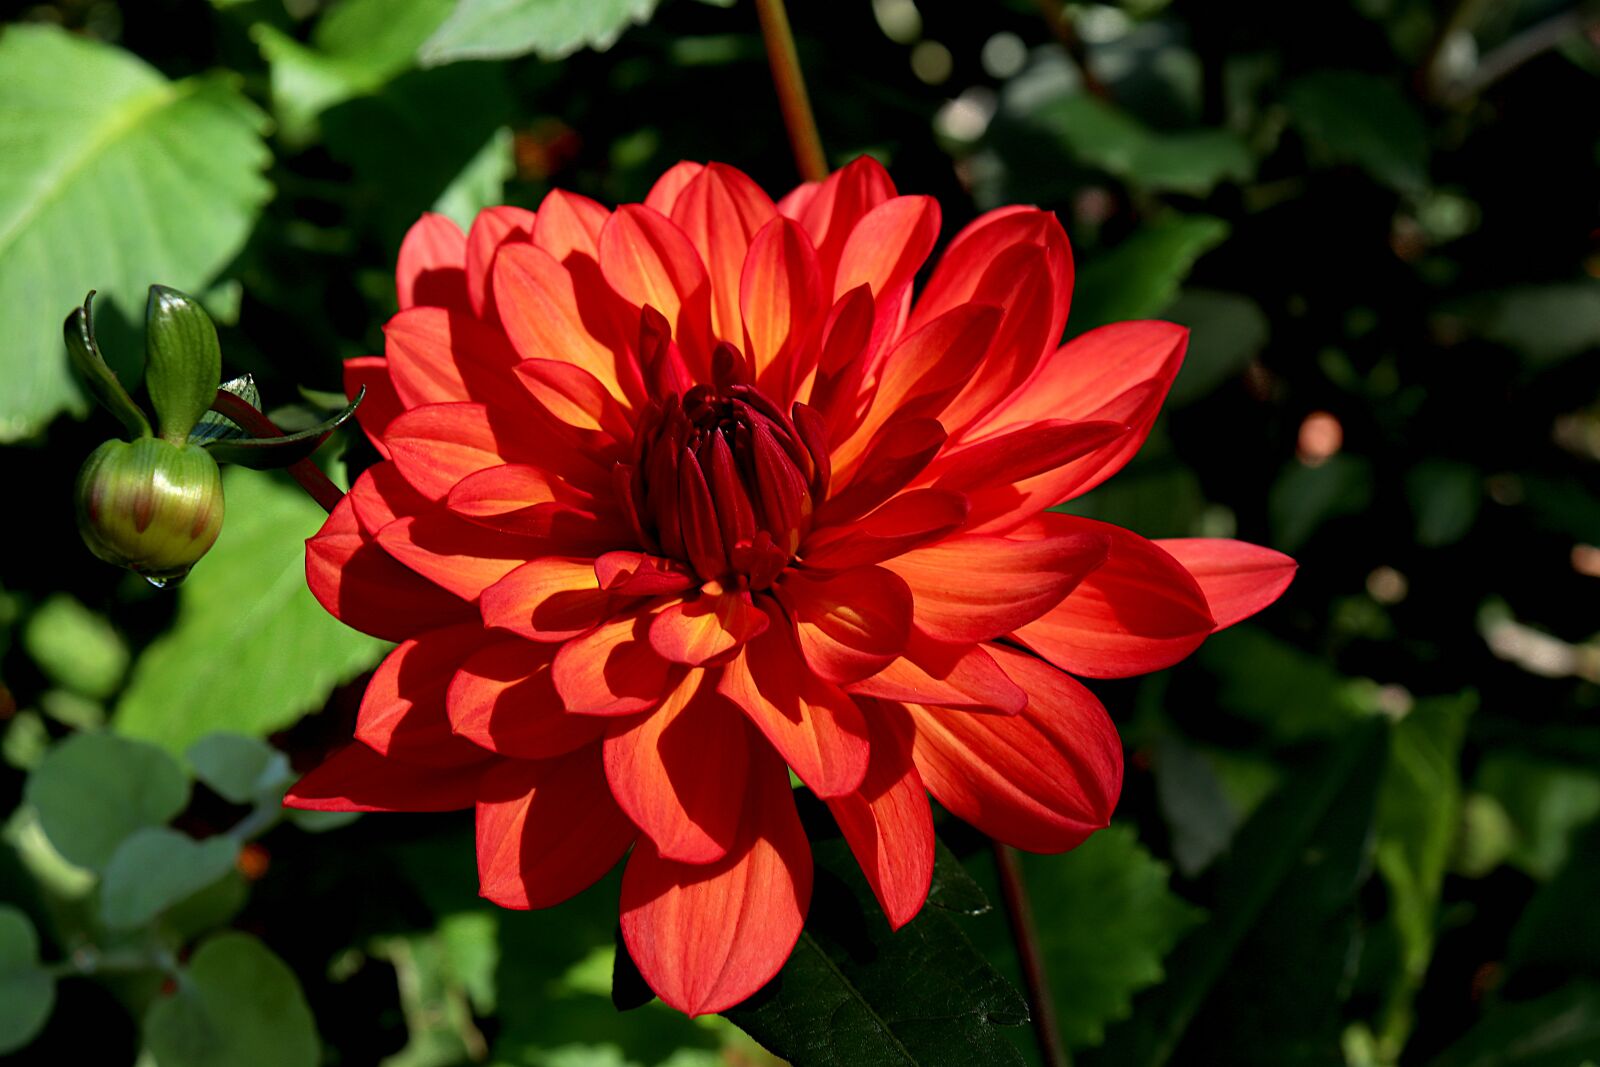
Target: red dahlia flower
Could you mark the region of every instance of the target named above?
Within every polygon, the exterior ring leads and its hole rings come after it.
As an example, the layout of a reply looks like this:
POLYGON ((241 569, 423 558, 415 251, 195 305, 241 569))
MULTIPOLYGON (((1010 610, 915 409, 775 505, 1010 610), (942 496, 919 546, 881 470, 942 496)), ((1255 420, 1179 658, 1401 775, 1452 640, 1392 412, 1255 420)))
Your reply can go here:
POLYGON ((587 887, 628 853, 621 891, 621 932, 644 977, 666 1003, 691 1014, 721 1011, 748 996, 778 972, 802 929, 813 877, 785 766, 829 805, 893 925, 909 922, 926 898, 935 853, 928 795, 999 841, 1041 853, 1069 850, 1108 822, 1121 786, 1121 743, 1101 704, 1072 675, 1109 679, 1164 668, 1282 593, 1295 565, 1279 553, 1228 540, 1151 541, 1111 525, 1045 509, 1095 487, 1122 467, 1145 439, 1185 351, 1186 330, 1160 321, 1111 324, 1060 347, 1074 271, 1066 237, 1052 214, 1018 206, 989 213, 957 235, 915 300, 911 288, 940 231, 933 199, 898 195, 883 168, 865 158, 774 203, 745 175, 724 165, 678 164, 638 203, 611 211, 584 197, 552 191, 537 211, 488 209, 464 236, 445 218, 424 216, 403 243, 385 356, 350 361, 347 386, 369 389, 359 418, 385 460, 364 473, 307 548, 308 582, 324 606, 350 626, 400 643, 370 681, 353 742, 300 781, 288 803, 311 809, 431 811, 475 807, 481 893, 508 908, 548 907, 587 887))

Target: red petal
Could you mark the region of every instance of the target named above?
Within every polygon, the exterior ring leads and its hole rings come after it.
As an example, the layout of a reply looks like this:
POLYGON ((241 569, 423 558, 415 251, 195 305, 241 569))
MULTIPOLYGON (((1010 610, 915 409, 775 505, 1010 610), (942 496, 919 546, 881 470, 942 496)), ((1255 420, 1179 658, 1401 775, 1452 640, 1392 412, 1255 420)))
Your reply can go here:
POLYGON ((610 507, 542 469, 524 464, 507 464, 478 471, 463 478, 451 488, 446 501, 451 512, 487 528, 525 536, 549 539, 574 551, 605 547, 633 538, 630 525, 610 507))
POLYGON ((835 292, 834 280, 845 245, 861 219, 874 208, 897 194, 893 183, 882 166, 870 157, 862 156, 829 176, 794 199, 785 198, 783 214, 796 219, 807 231, 817 252, 825 291, 835 292))
POLYGON ((738 285, 738 298, 752 374, 757 384, 776 398, 781 405, 793 396, 811 367, 800 365, 801 354, 811 352, 815 359, 816 331, 827 309, 817 257, 803 228, 789 219, 774 219, 753 237, 738 285))
POLYGON ((492 287, 492 266, 497 253, 502 246, 509 243, 525 243, 530 240, 535 221, 534 212, 514 206, 497 206, 481 210, 473 221, 467 238, 466 265, 467 290, 473 312, 482 319, 495 321, 496 310, 492 287))
POLYGON ((710 287, 706 271, 692 242, 670 219, 642 205, 625 205, 614 212, 602 231, 599 243, 599 263, 607 284, 635 308, 654 307, 672 327, 672 334, 699 380, 709 380, 710 337, 710 287))
POLYGON ((389 372, 398 396, 407 408, 454 401, 504 402, 513 383, 510 373, 518 358, 503 334, 467 313, 432 307, 418 307, 395 315, 384 327, 389 372))
POLYGON ((1200 585, 1217 630, 1233 625, 1257 613, 1277 600, 1292 582, 1298 564, 1291 557, 1267 548, 1229 539, 1197 539, 1160 539, 1154 543, 1178 560, 1200 585))
POLYGON ((654 184, 644 200, 645 205, 664 215, 670 215, 678 197, 686 186, 706 168, 698 162, 680 161, 662 174, 654 184))
POLYGON ((494 260, 495 290, 501 297, 500 319, 513 346, 522 358, 554 360, 570 363, 591 373, 619 402, 626 399, 614 350, 590 332, 575 286, 573 275, 544 249, 532 246, 512 245, 494 260))
POLYGON ((625 715, 654 707, 668 693, 670 664, 652 649, 648 640, 649 614, 636 614, 613 619, 564 644, 556 654, 551 675, 568 711, 581 714, 604 715, 625 715))
POLYGON ((685 863, 706 864, 723 858, 735 844, 740 815, 745 799, 751 740, 740 712, 709 684, 702 684, 702 671, 692 670, 662 705, 641 716, 613 722, 603 746, 606 775, 618 804, 649 838, 662 858, 685 863))
POLYGON ((480 605, 485 625, 514 633, 533 641, 562 642, 579 635, 602 623, 611 613, 613 595, 600 589, 592 558, 546 556, 520 565, 482 593, 480 605))
POLYGON ((802 654, 809 667, 827 681, 843 686, 872 675, 904 652, 911 630, 912 594, 901 579, 881 567, 865 566, 817 579, 791 569, 778 585, 780 598, 793 620, 802 654))
POLYGON ((345 360, 343 379, 346 396, 353 401, 365 388, 365 394, 355 416, 358 422, 381 455, 388 458, 388 448, 382 441, 382 436, 390 422, 405 411, 388 373, 387 362, 383 357, 369 356, 345 360))
POLYGON ((363 532, 372 537, 387 524, 404 515, 420 513, 431 509, 432 503, 409 484, 393 462, 379 462, 361 473, 347 495, 350 500, 357 520, 363 532))
POLYGON ((874 296, 876 311, 871 350, 877 352, 891 331, 901 326, 910 297, 911 283, 938 239, 941 213, 937 201, 927 196, 900 196, 884 202, 862 217, 853 229, 841 253, 831 295, 836 300, 861 284, 868 284, 874 296))
POLYGON ((354 737, 381 755, 407 762, 431 766, 452 766, 481 756, 481 749, 454 735, 446 709, 445 694, 458 667, 487 640, 482 627, 470 623, 431 631, 408 640, 391 652, 372 676, 363 695, 354 737))
MULTIPOLYGON (((922 906, 930 889, 935 857, 935 838, 931 808, 922 782, 912 761, 908 740, 901 731, 880 728, 873 731, 871 760, 866 778, 857 792, 826 801, 894 930, 913 919, 922 906)), ((868 708, 869 723, 875 709, 868 708)))
POLYGON ((743 346, 740 309, 740 279, 753 236, 776 216, 776 208, 759 186, 743 173, 724 164, 712 163, 701 170, 679 193, 668 216, 690 239, 705 267, 710 283, 712 324, 715 337, 743 346))
POLYGON ((992 639, 1034 620, 1058 603, 1105 559, 1107 539, 1089 531, 1074 531, 1031 542, 983 535, 962 535, 914 549, 885 562, 885 566, 906 580, 913 593, 917 629, 937 640, 963 644, 992 639))
POLYGON ((721 1011, 749 997, 780 970, 800 935, 813 886, 810 853, 782 767, 770 758, 757 761, 751 768, 751 784, 744 807, 738 847, 717 863, 705 865, 682 864, 662 859, 653 846, 642 840, 627 863, 622 884, 621 929, 628 949, 646 981, 667 1005, 693 1016, 721 1011))
POLYGON ((1130 432, 1126 425, 1109 421, 1044 420, 1004 431, 940 455, 925 477, 934 488, 963 493, 970 503, 967 530, 994 532, 1021 523, 1059 500, 1059 494, 1045 489, 1056 480, 1038 476, 1067 467, 1074 461, 1120 440, 1130 432), (1028 493, 1018 488, 1019 483, 1029 483, 1028 493))
POLYGON ((605 730, 605 721, 596 717, 568 713, 555 689, 550 669, 555 648, 512 638, 481 648, 465 661, 449 683, 445 702, 451 727, 456 734, 499 755, 522 759, 537 759, 561 755, 599 738, 605 730))
POLYGON ((558 262, 564 262, 574 253, 596 259, 598 235, 611 212, 604 206, 587 197, 557 189, 549 192, 539 206, 532 233, 532 242, 547 252, 558 262))
POLYGON ((597 432, 626 445, 633 437, 632 423, 625 410, 605 384, 590 372, 575 364, 549 359, 526 359, 517 368, 517 373, 530 393, 559 421, 580 431, 597 432))
POLYGON ((1020 712, 1027 704, 1027 695, 998 665, 983 645, 950 645, 932 641, 913 632, 905 656, 895 660, 878 673, 848 687, 853 695, 1011 715, 1020 712))
POLYGON ((1098 700, 1077 682, 1039 660, 1005 649, 990 650, 1030 695, 1029 706, 1016 716, 978 716, 944 709, 908 706, 915 725, 914 759, 925 786, 952 813, 1000 841, 1031 852, 1052 853, 1071 849, 1108 823, 1121 790, 1122 750, 1116 731, 1098 700))
POLYGON ((595 560, 595 571, 601 587, 617 595, 634 596, 671 595, 686 591, 701 583, 681 562, 634 551, 612 551, 601 556, 595 560))
POLYGON ((499 761, 482 779, 476 802, 477 855, 481 896, 508 908, 543 908, 562 902, 595 882, 616 864, 638 833, 610 796, 600 763, 598 746, 590 746, 569 756, 549 761, 499 761))
POLYGON ((531 557, 543 554, 550 546, 532 540, 494 532, 459 519, 441 509, 427 514, 400 518, 381 529, 376 538, 384 550, 412 571, 464 599, 474 600, 485 590, 531 557))
POLYGON ((423 767, 381 756, 357 741, 337 750, 295 784, 283 800, 286 807, 304 810, 331 811, 391 811, 432 812, 458 810, 473 806, 480 778, 496 757, 484 751, 481 759, 445 767, 423 767))
POLYGON ((784 627, 772 627, 746 647, 725 669, 719 686, 722 692, 740 706, 799 776, 819 796, 837 796, 858 788, 866 772, 869 754, 866 725, 859 709, 846 693, 809 671, 784 627))
POLYGON ((401 245, 396 266, 396 289, 399 307, 403 310, 418 305, 454 308, 465 312, 469 308, 464 271, 465 239, 457 225, 446 216, 425 212, 408 231, 401 245))
POLYGON ((813 534, 804 545, 801 556, 807 569, 838 570, 885 561, 958 529, 966 520, 969 507, 965 496, 936 489, 922 489, 909 492, 891 500, 868 515, 849 524, 825 528, 813 534))
POLYGON ((471 619, 475 613, 471 605, 403 567, 359 528, 349 494, 339 503, 320 531, 306 542, 306 572, 309 589, 326 610, 349 626, 385 640, 398 641, 439 626, 471 619))
POLYGON ((656 614, 649 632, 650 643, 661 656, 673 662, 699 666, 719 662, 767 629, 769 620, 767 614, 753 604, 749 592, 721 592, 709 585, 702 595, 666 607, 656 614))
POLYGON ((480 404, 446 403, 425 405, 408 411, 390 424, 385 439, 396 466, 414 488, 430 500, 442 500, 457 482, 475 472, 504 464, 504 443, 489 421, 486 409, 480 404))
POLYGON ((1046 513, 1034 522, 1046 523, 1053 536, 1069 532, 1095 533, 1107 539, 1110 547, 1105 563, 1059 604, 1033 622, 1017 629, 1013 636, 1061 668, 1079 676, 1106 678, 1125 677, 1161 669, 1178 662, 1199 646, 1215 626, 1200 585, 1178 561, 1154 543, 1112 525, 1055 513, 1046 513))

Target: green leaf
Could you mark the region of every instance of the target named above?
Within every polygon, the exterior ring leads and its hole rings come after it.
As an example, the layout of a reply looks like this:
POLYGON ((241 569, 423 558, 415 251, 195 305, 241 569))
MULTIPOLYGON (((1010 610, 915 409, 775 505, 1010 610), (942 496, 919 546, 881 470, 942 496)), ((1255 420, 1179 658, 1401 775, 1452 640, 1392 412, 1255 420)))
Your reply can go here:
POLYGON ((219 795, 233 803, 242 805, 277 799, 294 777, 286 755, 257 738, 226 731, 219 731, 205 735, 188 747, 186 757, 197 778, 219 795))
POLYGON ((122 842, 106 866, 101 883, 101 917, 109 928, 124 929, 141 926, 166 910, 227 876, 232 870, 240 849, 237 841, 225 835, 198 841, 166 827, 147 827, 136 831, 122 842))
POLYGON ((1050 137, 1085 164, 1099 168, 1139 188, 1155 192, 1176 192, 1203 198, 1222 180, 1245 181, 1252 177, 1256 164, 1245 143, 1236 135, 1224 129, 1200 129, 1165 133, 1152 130, 1119 108, 1093 95, 1075 92, 1053 98, 1023 117, 1024 124, 1050 137))
POLYGON ((335 686, 351 680, 379 659, 388 645, 345 627, 326 613, 305 587, 303 541, 319 528, 325 514, 296 488, 259 473, 233 468, 224 477, 230 517, 204 568, 198 569, 180 589, 177 623, 140 656, 115 711, 113 724, 121 733, 153 740, 176 752, 218 728, 261 737, 286 726, 323 703, 335 686))
POLYGON ((544 60, 558 60, 586 47, 602 51, 610 47, 628 26, 648 21, 658 0, 589 0, 579 5, 562 0, 460 0, 452 14, 421 47, 419 56, 424 65, 439 65, 465 59, 501 59, 533 54, 544 60))
POLYGON ((514 134, 510 127, 501 127, 493 132, 478 153, 471 158, 435 201, 431 209, 450 218, 466 232, 481 209, 503 203, 505 182, 516 172, 513 151, 514 134))
POLYGON ((265 119, 226 79, 208 77, 172 82, 128 52, 50 26, 10 25, 0 40, 0 223, 0 307, 32 310, 13 316, 0 357, 0 442, 29 437, 63 409, 82 409, 50 310, 71 307, 96 288, 131 322, 153 277, 188 291, 201 291, 241 247, 271 189, 260 174, 269 157, 259 135, 265 119))
POLYGON ((417 50, 439 26, 452 9, 452 0, 343 0, 330 8, 316 23, 308 45, 262 21, 250 30, 269 66, 273 109, 286 142, 297 147, 310 142, 317 133, 317 118, 324 111, 354 97, 369 94, 414 65, 417 50))
POLYGON ((1222 710, 1263 724, 1277 740, 1292 741, 1341 733, 1376 710, 1374 682, 1342 676, 1324 657, 1308 654, 1256 627, 1244 626, 1230 629, 1207 642, 1198 654, 1202 663, 1217 676, 1219 685, 1217 704, 1222 710))
POLYGON ((182 445, 215 399, 221 380, 221 353, 214 323, 198 302, 186 294, 164 285, 150 285, 146 313, 146 386, 157 414, 161 436, 175 444, 182 445))
POLYGON ((231 463, 257 470, 268 470, 286 467, 312 455, 336 429, 352 417, 365 396, 364 385, 359 394, 335 415, 307 429, 275 437, 216 437, 204 445, 217 461, 231 463))
POLYGON ((23 644, 30 657, 51 680, 82 696, 103 700, 113 694, 126 672, 130 656, 125 642, 109 621, 66 594, 54 594, 31 614, 23 631, 23 644))
POLYGON ((1190 327, 1190 338, 1182 367, 1167 400, 1170 405, 1184 405, 1203 398, 1244 371, 1267 343, 1269 336, 1269 320, 1255 301, 1241 294, 1202 289, 1185 289, 1162 314, 1163 318, 1190 327))
POLYGON ((1540 888, 1523 912, 1511 934, 1506 964, 1514 973, 1539 968, 1566 976, 1582 974, 1600 978, 1600 911, 1593 906, 1600 897, 1600 820, 1590 823, 1574 842, 1568 861, 1551 881, 1540 888))
POLYGON ((1131 828, 1119 825, 1100 831, 1072 852, 1059 856, 1023 855, 1023 865, 1031 899, 1036 902, 1035 921, 1047 971, 1052 976, 1057 1015, 1063 1040, 1072 1048, 1100 1043, 1107 1023, 1129 1017, 1133 994, 1163 979, 1162 960, 1173 946, 1204 914, 1168 891, 1168 870, 1139 845, 1131 828))
POLYGON ((71 312, 64 323, 64 336, 69 360, 81 383, 89 388, 101 405, 117 417, 132 437, 151 436, 152 429, 144 412, 133 401, 115 373, 105 360, 99 348, 92 317, 92 303, 95 293, 92 289, 86 296, 82 305, 71 312))
POLYGON ((1420 463, 1407 474, 1406 487, 1415 521, 1416 541, 1424 547, 1440 547, 1460 541, 1469 531, 1477 518, 1483 494, 1483 476, 1478 469, 1469 464, 1440 459, 1430 459, 1420 463))
POLYGON ((1322 71, 1299 78, 1287 90, 1285 101, 1296 129, 1320 152, 1335 162, 1357 164, 1378 180, 1404 192, 1419 192, 1427 181, 1428 131, 1417 109, 1393 81, 1357 71, 1322 71))
POLYGON ((160 748, 124 737, 89 733, 72 735, 55 746, 26 781, 24 798, 37 812, 41 826, 53 846, 70 862, 97 870, 104 868, 122 841, 141 828, 164 825, 187 806, 191 786, 177 762, 160 748))
POLYGON ((1028 1018, 1026 1002, 973 948, 953 918, 942 910, 926 908, 898 932, 891 932, 842 837, 813 841, 818 874, 806 928, 787 964, 772 983, 726 1016, 776 1055, 812 1067, 853 1067, 857 1065, 1020 1064, 1019 1053, 1001 1028, 1023 1024, 1028 1018))
POLYGON ((1117 246, 1089 260, 1076 277, 1069 328, 1075 335, 1111 322, 1148 318, 1157 315, 1170 304, 1196 260, 1227 237, 1228 224, 1210 216, 1172 216, 1143 228, 1117 246))
POLYGON ((1395 1038, 1409 1029, 1409 1004, 1414 991, 1420 988, 1432 957, 1441 886, 1461 821, 1462 790, 1458 766, 1468 718, 1477 705, 1477 695, 1472 693, 1421 700, 1391 731, 1390 758, 1378 802, 1376 863, 1388 886, 1392 918, 1400 942, 1400 974, 1387 1011, 1395 1038))
POLYGON ((144 1017, 144 1042, 161 1067, 316 1067, 320 1049, 314 1022, 296 977, 286 964, 252 936, 229 931, 212 937, 199 947, 181 976, 176 994, 155 1002, 144 1017))
POLYGON ((1313 467, 1299 462, 1288 465, 1270 491, 1269 504, 1275 546, 1291 553, 1302 547, 1323 524, 1337 518, 1360 513, 1366 509, 1371 499, 1373 478, 1370 464, 1360 457, 1340 453, 1313 467))
POLYGON ((1226 858, 1218 864, 1210 919, 1189 935, 1166 961, 1167 981, 1137 998, 1132 1018, 1108 1031, 1106 1045, 1083 1062, 1121 1067, 1148 1067, 1168 1063, 1227 1063, 1233 1066, 1344 1062, 1337 1052, 1341 1019, 1339 999, 1354 931, 1355 890, 1365 875, 1370 827, 1388 740, 1384 726, 1364 727, 1293 775, 1241 830, 1226 858), (1307 1056, 1306 1049, 1327 1049, 1327 1056, 1307 1056))
POLYGON ((1536 367, 1550 366, 1600 346, 1600 282, 1589 280, 1517 287, 1456 302, 1449 307, 1447 314, 1460 318, 1471 332, 1523 354, 1536 367))
POLYGON ((1474 789, 1497 800, 1515 826, 1515 841, 1507 861, 1539 879, 1551 879, 1566 863, 1571 839, 1577 829, 1600 815, 1600 775, 1591 769, 1553 762, 1513 751, 1490 752, 1481 762, 1474 780, 1474 789))
POLYGON ((54 1005, 55 983, 51 975, 39 966, 37 937, 32 924, 24 913, 8 905, 0 905, 0 1054, 9 1054, 27 1045, 44 1026, 54 1005))
POLYGON ((1502 1004, 1488 1012, 1460 1041, 1430 1063, 1428 1067, 1576 1067, 1600 1055, 1600 985, 1585 982, 1573 984, 1536 1000, 1502 1004))

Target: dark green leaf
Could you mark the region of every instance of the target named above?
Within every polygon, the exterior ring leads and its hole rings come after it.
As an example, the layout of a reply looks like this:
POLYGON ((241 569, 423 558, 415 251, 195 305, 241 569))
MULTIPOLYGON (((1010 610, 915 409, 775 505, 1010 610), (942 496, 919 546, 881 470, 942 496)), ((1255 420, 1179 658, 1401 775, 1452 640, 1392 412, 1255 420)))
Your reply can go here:
POLYGON ((1203 398, 1243 371, 1266 344, 1269 334, 1268 320, 1256 302, 1240 294, 1201 289, 1185 289, 1162 314, 1163 318, 1189 327, 1191 331, 1183 365, 1169 395, 1169 405, 1183 405, 1203 398))
POLYGON ((1109 1031, 1105 1046, 1085 1062, 1123 1067, 1148 1067, 1168 1063, 1227 1063, 1231 1065, 1341 1064, 1339 994, 1353 934, 1354 891, 1367 870, 1370 827, 1387 745, 1386 727, 1376 723, 1358 730, 1311 765, 1296 772, 1241 830, 1228 856, 1218 864, 1211 919, 1188 936, 1167 961, 1167 981, 1136 999, 1132 1018, 1109 1031))
POLYGON ((145 1016, 144 1035, 146 1046, 161 1067, 316 1067, 320 1052, 314 1021, 294 973, 280 959, 249 934, 229 932, 214 936, 197 949, 181 977, 175 994, 156 1001, 145 1016))
POLYGON ((160 434, 175 444, 182 444, 213 402, 221 380, 221 351, 214 324, 200 304, 186 294, 163 285, 151 285, 149 291, 146 313, 146 386, 157 414, 160 434))
POLYGON ((1483 493, 1481 472, 1469 464, 1437 459, 1422 462, 1410 471, 1407 478, 1407 490, 1414 516, 1417 542, 1424 547, 1440 547, 1457 542, 1467 534, 1477 518, 1483 493))
POLYGON ((197 778, 219 795, 236 804, 248 804, 277 799, 294 777, 286 756, 260 739, 226 731, 219 731, 205 735, 188 747, 186 757, 197 778))
POLYGON ((941 840, 936 845, 936 861, 927 901, 928 905, 959 914, 973 916, 987 914, 992 908, 984 891, 941 840))
POLYGON ((204 568, 198 569, 180 589, 178 622, 140 655, 113 717, 121 732, 154 740, 176 752, 219 728, 262 737, 291 723, 323 702, 335 686, 353 678, 381 657, 386 644, 344 627, 318 604, 305 586, 303 539, 315 532, 327 516, 297 488, 256 472, 233 468, 224 477, 230 517, 204 568))
POLYGON ((1515 840, 1507 861, 1538 878, 1550 879, 1566 864, 1571 840, 1577 830, 1600 815, 1600 774, 1589 768, 1541 759, 1514 751, 1490 752, 1480 764, 1473 783, 1474 789, 1495 799, 1510 818, 1515 830, 1515 840))
POLYGON ((1129 1016, 1133 994, 1162 979, 1162 960, 1181 936, 1204 915, 1169 892, 1167 868, 1144 851, 1129 828, 1119 825, 1100 831, 1072 852, 1059 856, 1023 856, 1023 863, 1041 948, 1050 978, 1063 1040, 1072 1048, 1100 1043, 1107 1024, 1129 1016))
POLYGON ((972 947, 953 918, 941 910, 925 908, 918 917, 895 933, 890 931, 842 837, 814 843, 817 877, 807 927, 789 960, 774 982, 726 1016, 779 1057, 817 1067, 853 1067, 857 1065, 1020 1064, 1019 1054, 1001 1028, 1023 1024, 1028 1016, 1025 1001, 972 947))
POLYGON ((83 734, 71 736, 56 745, 26 781, 25 797, 38 813, 40 824, 53 845, 68 861, 98 870, 105 867, 122 841, 140 828, 163 825, 187 806, 191 786, 175 760, 155 746, 113 734, 83 734))
POLYGON ((1322 71, 1302 77, 1290 86, 1285 97, 1292 121, 1307 140, 1332 161, 1357 164, 1378 180, 1404 192, 1417 192, 1426 184, 1428 147, 1426 126, 1414 105, 1393 81, 1357 71, 1322 71))
POLYGON ((1207 642, 1199 653, 1200 660, 1219 678, 1218 704, 1223 711, 1261 723, 1275 738, 1290 741, 1342 733, 1358 720, 1376 711, 1374 682, 1343 676, 1322 657, 1308 654, 1254 626, 1235 627, 1207 642))
POLYGON ((1517 287, 1451 304, 1449 314, 1462 320, 1469 330, 1523 354, 1534 366, 1549 366, 1600 346, 1600 282, 1587 280, 1517 287))
POLYGON ((27 1045, 45 1024, 55 1004, 55 979, 39 966, 37 937, 32 924, 24 913, 7 905, 0 905, 0 1054, 9 1054, 27 1045))
POLYGON ((239 842, 226 835, 199 841, 165 827, 145 827, 127 837, 112 856, 103 873, 100 890, 101 917, 109 928, 124 929, 143 925, 167 909, 225 877, 232 870, 238 854, 239 842))
POLYGON ((609 48, 629 25, 648 21, 658 0, 592 0, 578 5, 561 0, 462 0, 448 19, 421 48, 420 57, 425 65, 438 65, 465 59, 489 59, 510 58, 531 53, 547 60, 561 59, 587 46, 601 51, 609 48))
POLYGON ((69 314, 64 325, 65 341, 70 362, 79 379, 105 408, 117 417, 132 436, 151 436, 152 429, 144 412, 135 404, 113 370, 105 361, 99 349, 94 329, 91 306, 95 294, 92 289, 84 299, 83 305, 69 314))
POLYGON ((259 135, 265 117, 225 78, 211 77, 170 82, 151 66, 120 49, 37 22, 9 26, 0 38, 0 131, 0 303, 12 317, 0 357, 0 441, 30 436, 61 409, 80 407, 51 309, 73 306, 92 287, 132 320, 152 278, 200 293, 242 245, 271 189, 260 175, 269 157, 259 135))
POLYGON ((1593 905, 1600 900, 1600 821, 1590 823, 1574 842, 1567 862, 1551 881, 1542 886, 1523 913, 1512 932, 1507 962, 1512 971, 1536 968, 1546 969, 1568 977, 1578 973, 1600 978, 1600 910, 1593 905))
POLYGON ((1220 243, 1228 234, 1228 225, 1217 217, 1199 216, 1173 216, 1143 228, 1111 250, 1103 252, 1086 263, 1077 275, 1068 330, 1077 335, 1105 323, 1154 317, 1171 303, 1183 279, 1200 256, 1220 243))
POLYGON ((1600 1055, 1600 984, 1577 983, 1533 1001, 1503 1004, 1487 1013, 1460 1041, 1430 1063, 1428 1067, 1578 1067, 1600 1055))
POLYGON ((219 462, 227 462, 257 470, 265 470, 286 467, 313 454, 334 430, 352 417, 365 395, 365 386, 361 392, 336 415, 311 428, 283 436, 258 438, 242 437, 217 438, 204 445, 219 462))
POLYGON ((1303 546, 1323 524, 1336 518, 1359 513, 1367 507, 1372 493, 1372 471, 1366 460, 1358 456, 1338 454, 1315 466, 1298 463, 1290 464, 1272 488, 1269 502, 1275 545, 1290 553, 1303 546))

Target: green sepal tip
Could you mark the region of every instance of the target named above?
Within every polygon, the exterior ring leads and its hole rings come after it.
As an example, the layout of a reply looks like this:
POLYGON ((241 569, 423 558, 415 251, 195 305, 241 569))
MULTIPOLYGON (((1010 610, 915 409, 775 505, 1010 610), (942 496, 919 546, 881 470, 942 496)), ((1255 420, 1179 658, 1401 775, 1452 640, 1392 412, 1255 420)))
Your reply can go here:
POLYGON ((91 289, 86 296, 82 306, 74 309, 64 321, 64 337, 71 365, 81 381, 101 405, 119 419, 132 437, 152 437, 152 427, 145 414, 132 399, 100 352, 95 334, 92 313, 92 302, 96 292, 91 289))

